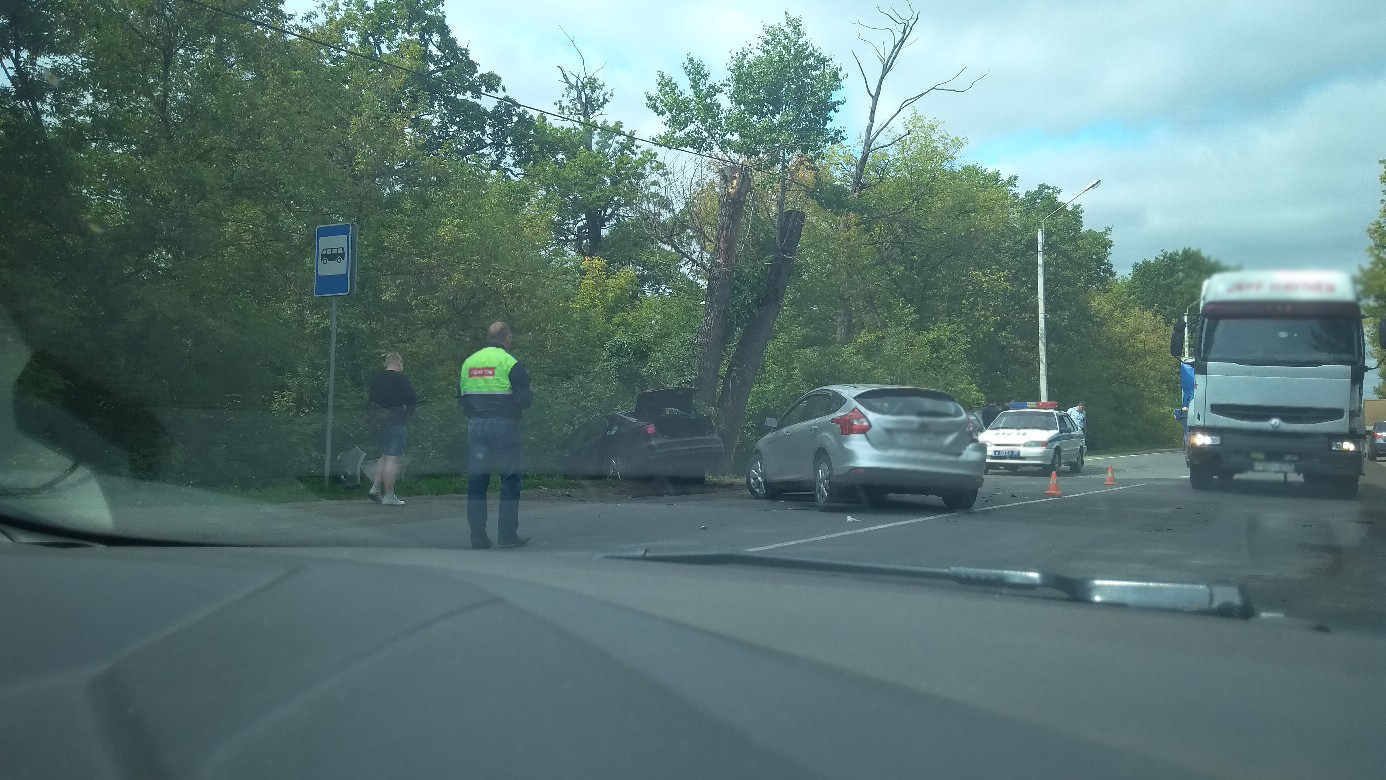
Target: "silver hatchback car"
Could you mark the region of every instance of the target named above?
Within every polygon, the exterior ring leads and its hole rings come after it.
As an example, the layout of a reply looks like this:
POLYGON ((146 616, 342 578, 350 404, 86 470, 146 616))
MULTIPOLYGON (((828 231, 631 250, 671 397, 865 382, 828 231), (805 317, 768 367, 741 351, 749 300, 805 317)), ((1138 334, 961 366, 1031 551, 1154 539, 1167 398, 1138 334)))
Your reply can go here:
POLYGON ((984 478, 986 446, 979 443, 962 406, 950 394, 915 387, 874 385, 834 385, 817 388, 797 400, 780 418, 765 420, 771 431, 756 443, 745 479, 751 495, 768 499, 784 492, 811 491, 820 509, 841 500, 858 498, 869 504, 879 503, 890 493, 938 495, 951 510, 972 508, 984 478))

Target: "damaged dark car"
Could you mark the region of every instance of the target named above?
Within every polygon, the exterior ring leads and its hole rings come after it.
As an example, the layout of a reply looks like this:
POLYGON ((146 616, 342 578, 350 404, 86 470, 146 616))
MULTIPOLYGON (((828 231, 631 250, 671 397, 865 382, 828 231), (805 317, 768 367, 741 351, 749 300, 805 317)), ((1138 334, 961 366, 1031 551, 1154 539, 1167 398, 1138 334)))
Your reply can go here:
POLYGON ((621 480, 659 477, 701 482, 717 465, 724 453, 724 447, 711 418, 695 409, 693 388, 662 388, 638 393, 633 411, 609 413, 592 419, 578 426, 563 445, 562 471, 570 476, 601 477, 621 480))

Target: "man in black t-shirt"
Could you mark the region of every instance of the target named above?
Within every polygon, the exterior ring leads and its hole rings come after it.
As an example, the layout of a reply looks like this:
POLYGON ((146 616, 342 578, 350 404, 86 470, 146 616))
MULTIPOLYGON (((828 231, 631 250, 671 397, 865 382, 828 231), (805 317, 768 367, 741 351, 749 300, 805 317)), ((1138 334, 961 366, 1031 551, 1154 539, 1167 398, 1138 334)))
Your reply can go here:
POLYGON ((366 406, 367 421, 376 437, 382 455, 377 466, 368 496, 384 505, 397 506, 405 504, 395 495, 395 485, 398 472, 399 456, 403 454, 407 441, 406 423, 415 411, 417 400, 414 388, 403 371, 403 360, 399 354, 392 352, 385 358, 385 370, 373 378, 370 384, 366 406))

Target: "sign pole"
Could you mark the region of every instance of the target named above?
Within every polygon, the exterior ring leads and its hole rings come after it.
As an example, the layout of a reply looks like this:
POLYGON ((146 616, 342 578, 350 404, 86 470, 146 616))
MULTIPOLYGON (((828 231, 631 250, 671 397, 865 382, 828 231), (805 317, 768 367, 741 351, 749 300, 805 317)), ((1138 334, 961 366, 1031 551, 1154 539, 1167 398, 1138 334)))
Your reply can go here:
POLYGON ((352 294, 354 286, 357 244, 356 226, 349 224, 318 226, 315 238, 315 269, 314 297, 330 297, 330 335, 327 407, 323 477, 324 487, 329 486, 331 474, 337 338, 337 297, 352 294))
POLYGON ((327 408, 326 437, 324 456, 324 470, 323 478, 325 487, 330 485, 332 443, 335 388, 335 373, 337 338, 337 297, 330 298, 330 336, 327 408))

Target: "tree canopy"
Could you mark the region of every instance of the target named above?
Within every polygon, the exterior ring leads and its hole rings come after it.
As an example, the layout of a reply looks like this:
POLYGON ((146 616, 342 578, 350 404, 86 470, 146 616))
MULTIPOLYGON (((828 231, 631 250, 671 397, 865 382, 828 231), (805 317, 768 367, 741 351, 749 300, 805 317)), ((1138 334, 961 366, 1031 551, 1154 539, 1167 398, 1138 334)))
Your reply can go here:
MULTIPOLYGON (((105 468, 194 484, 273 482, 320 469, 326 393, 328 306, 310 295, 314 226, 349 221, 360 230, 358 290, 340 303, 337 442, 367 443, 358 408, 384 353, 400 351, 424 402, 410 435, 419 471, 459 471, 465 427, 454 403, 458 366, 494 319, 509 321, 538 393, 524 429, 535 469, 589 416, 629 406, 638 390, 698 381, 700 360, 710 355, 712 395, 724 436, 744 459, 760 418, 779 415, 798 395, 823 382, 898 382, 938 388, 973 406, 989 399, 1033 399, 1037 391, 1034 227, 1061 203, 1053 186, 1020 191, 1015 179, 962 160, 965 141, 928 116, 905 112, 889 138, 874 137, 861 170, 870 187, 854 187, 861 149, 847 149, 838 120, 845 73, 789 14, 732 54, 720 81, 701 61, 687 60, 680 81, 659 73, 646 99, 667 127, 661 141, 722 157, 729 165, 641 146, 606 111, 611 97, 598 72, 563 65, 555 77, 567 88, 558 110, 577 122, 542 117, 504 98, 503 81, 459 43, 436 0, 338 0, 305 19, 290 19, 275 0, 248 0, 226 6, 260 25, 178 1, 7 3, 0 14, 0 168, 11 198, 0 216, 0 303, 37 355, 23 376, 24 396, 69 448, 105 468), (698 337, 718 283, 725 337, 709 352, 698 337), (94 438, 59 431, 64 413, 105 420, 94 438), (718 215, 735 185, 745 216, 729 229, 718 215), (740 261, 718 272, 719 240, 740 261)), ((1052 216, 1046 226, 1052 388, 1060 403, 1088 401, 1096 440, 1109 447, 1178 441, 1168 407, 1178 372, 1152 334, 1215 262, 1193 249, 1162 253, 1119 281, 1110 264, 1111 234, 1088 226, 1077 206, 1052 216)), ((1386 264, 1378 221, 1373 269, 1386 264)))

